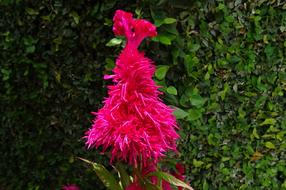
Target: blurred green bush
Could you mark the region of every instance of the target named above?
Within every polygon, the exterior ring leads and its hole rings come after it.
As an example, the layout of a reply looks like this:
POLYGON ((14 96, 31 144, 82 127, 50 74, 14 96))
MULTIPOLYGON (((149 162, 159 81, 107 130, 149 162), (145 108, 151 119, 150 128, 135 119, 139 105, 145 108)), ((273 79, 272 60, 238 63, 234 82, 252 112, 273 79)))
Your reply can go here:
POLYGON ((258 0, 251 1, 239 0, 230 1, 189 0, 178 0, 106 1, 45 0, 41 1, 3 0, 0 3, 0 101, 1 120, 0 139, 0 189, 59 189, 63 183, 77 183, 83 189, 104 189, 93 173, 74 157, 80 156, 105 163, 109 162, 96 151, 87 151, 81 138, 90 125, 92 117, 89 113, 100 108, 108 82, 102 80, 103 74, 110 73, 114 65, 114 61, 121 49, 122 39, 114 38, 112 31, 112 19, 115 9, 121 9, 134 12, 136 16, 148 19, 158 26, 158 37, 147 41, 140 47, 155 61, 157 68, 155 79, 165 93, 163 97, 166 103, 174 107, 176 116, 182 129, 180 133, 182 138, 179 142, 180 158, 187 166, 188 178, 194 188, 203 190, 214 189, 226 190, 233 189, 286 189, 286 109, 286 71, 285 57, 286 53, 286 2, 258 0))

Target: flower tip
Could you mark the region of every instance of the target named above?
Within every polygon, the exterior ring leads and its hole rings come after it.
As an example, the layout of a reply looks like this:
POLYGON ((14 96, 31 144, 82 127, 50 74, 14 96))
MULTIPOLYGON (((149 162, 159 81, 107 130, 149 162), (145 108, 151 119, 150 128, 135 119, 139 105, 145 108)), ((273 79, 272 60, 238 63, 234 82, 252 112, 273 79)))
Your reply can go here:
POLYGON ((115 11, 115 14, 113 20, 115 20, 117 18, 123 17, 127 17, 132 18, 133 16, 133 14, 129 12, 124 11, 124 10, 119 9, 115 11))
POLYGON ((154 37, 158 35, 157 34, 156 27, 153 25, 152 25, 149 30, 150 36, 150 37, 154 37))
POLYGON ((122 10, 117 10, 115 13, 114 17, 113 18, 114 25, 113 26, 113 31, 115 35, 120 36, 124 36, 126 31, 125 32, 124 23, 128 24, 126 25, 130 25, 130 24, 133 18, 132 19, 133 15, 134 14, 127 12, 126 12, 122 10))

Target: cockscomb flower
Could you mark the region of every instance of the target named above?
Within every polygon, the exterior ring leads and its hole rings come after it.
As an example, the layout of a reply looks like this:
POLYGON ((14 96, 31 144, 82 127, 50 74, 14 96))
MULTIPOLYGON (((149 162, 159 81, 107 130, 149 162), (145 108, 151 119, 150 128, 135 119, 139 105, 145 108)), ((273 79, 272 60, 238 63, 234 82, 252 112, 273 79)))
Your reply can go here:
POLYGON ((108 97, 104 101, 104 105, 97 113, 93 113, 96 117, 91 128, 87 132, 85 138, 87 139, 86 143, 89 147, 103 147, 103 152, 111 150, 111 162, 115 160, 123 160, 134 166, 140 164, 144 165, 151 161, 155 163, 162 157, 166 151, 171 150, 176 151, 176 141, 179 136, 176 132, 177 126, 175 118, 172 114, 172 110, 162 102, 158 96, 162 93, 157 89, 159 88, 152 79, 155 71, 155 67, 150 59, 144 56, 144 53, 138 51, 138 47, 144 38, 157 36, 156 27, 148 21, 141 19, 134 19, 131 13, 125 12, 121 10, 117 10, 113 19, 114 23, 113 30, 115 35, 126 36, 126 45, 116 61, 116 65, 113 71, 114 75, 107 75, 103 78, 113 80, 114 85, 108 86, 108 97))
MULTIPOLYGON (((177 171, 176 172, 172 172, 171 174, 178 179, 182 181, 185 181, 185 175, 184 177, 185 172, 185 168, 182 164, 178 163, 175 165, 177 171)), ((178 190, 183 190, 183 189, 182 187, 178 187, 178 190)))
MULTIPOLYGON (((185 168, 182 164, 178 163, 175 165, 176 171, 171 172, 170 174, 174 176, 176 178, 182 181, 186 180, 185 179, 185 175, 184 177, 185 172, 185 168)), ((162 189, 165 190, 173 190, 173 188, 172 188, 170 183, 164 180, 162 180, 162 189)), ((183 187, 178 186, 174 189, 179 190, 183 190, 183 187)), ((153 179, 152 183, 154 184, 158 183, 157 182, 156 178, 155 180, 153 179)), ((150 172, 156 171, 154 170, 150 172)))
POLYGON ((80 188, 76 185, 72 184, 68 184, 68 185, 63 186, 62 190, 80 190, 80 188))
POLYGON ((127 186, 126 190, 144 190, 144 189, 137 180, 136 182, 134 182, 127 186))

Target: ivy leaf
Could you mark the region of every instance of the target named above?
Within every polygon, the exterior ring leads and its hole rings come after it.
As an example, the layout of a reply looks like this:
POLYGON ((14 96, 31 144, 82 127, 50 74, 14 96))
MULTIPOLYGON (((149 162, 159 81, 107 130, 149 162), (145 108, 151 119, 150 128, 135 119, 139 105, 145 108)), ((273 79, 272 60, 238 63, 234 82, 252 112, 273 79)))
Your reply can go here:
POLYGON ((171 40, 168 36, 160 35, 159 37, 158 35, 159 42, 161 42, 163 44, 167 45, 171 45, 171 40))
POLYGON ((196 167, 201 167, 204 163, 204 162, 199 160, 193 159, 193 165, 196 167))
POLYGON ((268 142, 265 143, 265 147, 269 148, 270 149, 275 149, 276 148, 274 144, 273 143, 268 141, 268 142))
POLYGON ((212 134, 209 134, 207 138, 208 144, 212 145, 216 145, 216 143, 215 139, 214 134, 210 133, 212 134))
POLYGON ((272 45, 267 45, 264 51, 267 57, 267 58, 271 58, 271 56, 272 56, 274 51, 274 47, 270 46, 272 45))
POLYGON ((172 107, 175 107, 175 111, 172 113, 175 115, 176 119, 182 119, 189 115, 188 112, 185 111, 179 108, 174 106, 172 107))
POLYGON ((26 49, 26 53, 34 53, 36 49, 35 45, 30 46, 26 47, 25 51, 26 49))
POLYGON ((165 24, 172 24, 176 22, 177 20, 174 18, 165 18, 164 21, 165 24))
POLYGON ((114 38, 112 39, 105 45, 109 47, 114 46, 120 45, 122 43, 122 39, 118 38, 114 38))
POLYGON ((203 186, 203 190, 208 190, 209 188, 209 186, 206 179, 204 179, 203 186))
POLYGON ((161 80, 165 78, 166 74, 169 69, 169 66, 165 65, 160 65, 156 71, 155 75, 157 79, 161 80))
POLYGON ((190 52, 196 52, 198 49, 199 51, 200 45, 198 44, 192 44, 192 46, 190 48, 190 52))
POLYGON ((189 112, 189 116, 190 120, 192 120, 193 121, 198 119, 201 118, 202 114, 200 110, 198 109, 190 109, 189 112))
POLYGON ((112 190, 123 190, 122 188, 111 173, 102 165, 98 163, 92 162, 88 160, 82 158, 78 158, 81 160, 87 163, 92 165, 95 172, 102 182, 106 187, 107 189, 112 190))
POLYGON ((177 95, 177 90, 174 86, 170 86, 167 88, 167 92, 172 95, 177 95))
POLYGON ((25 11, 30 15, 38 15, 39 13, 39 11, 31 8, 25 8, 25 11))
POLYGON ((203 98, 198 94, 192 94, 190 97, 191 104, 197 107, 201 107, 205 102, 205 99, 203 98))
POLYGON ((80 17, 77 12, 73 11, 70 13, 70 15, 73 19, 75 23, 75 24, 79 24, 80 18, 80 17))
POLYGON ((276 120, 272 118, 268 118, 264 120, 260 125, 260 126, 269 125, 275 125, 276 124, 276 120))
POLYGON ((286 131, 282 131, 278 133, 277 133, 276 137, 279 141, 283 141, 284 137, 284 136, 286 133, 286 131))
POLYGON ((154 24, 156 27, 160 27, 163 23, 164 25, 164 20, 159 18, 158 18, 154 20, 154 24))
POLYGON ((252 133, 253 137, 257 138, 258 140, 260 138, 257 132, 256 128, 254 128, 252 133))
POLYGON ((161 34, 157 36, 153 38, 152 37, 152 41, 159 42, 165 45, 171 45, 173 39, 174 40, 176 37, 176 35, 166 34, 161 34))
POLYGON ((165 172, 156 171, 156 172, 149 173, 147 176, 148 177, 155 176, 168 182, 173 185, 185 188, 189 190, 193 190, 193 188, 189 186, 189 185, 173 176, 165 172))

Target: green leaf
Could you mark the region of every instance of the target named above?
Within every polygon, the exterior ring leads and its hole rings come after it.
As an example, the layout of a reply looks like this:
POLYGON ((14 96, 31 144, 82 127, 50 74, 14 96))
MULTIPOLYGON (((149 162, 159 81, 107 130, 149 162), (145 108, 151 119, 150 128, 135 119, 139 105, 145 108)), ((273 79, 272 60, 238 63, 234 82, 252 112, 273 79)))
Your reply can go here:
POLYGON ((160 80, 164 79, 168 70, 169 70, 169 66, 165 65, 162 65, 158 66, 158 67, 155 74, 156 78, 160 80))
POLYGON ((280 130, 272 125, 268 128, 267 133, 273 133, 271 132, 276 133, 280 131, 280 130))
POLYGON ((161 34, 153 38, 152 37, 152 41, 159 42, 165 45, 171 45, 172 41, 176 39, 177 37, 177 35, 171 34, 170 32, 168 33, 161 34))
POLYGON ((172 113, 175 115, 176 119, 182 119, 186 117, 187 115, 188 117, 188 112, 185 111, 179 108, 174 106, 172 107, 175 107, 175 111, 172 113))
POLYGON ((204 163, 204 162, 199 160, 193 159, 193 165, 196 167, 201 167, 204 163))
POLYGON ((233 23, 234 21, 234 17, 232 16, 226 16, 225 19, 228 23, 233 23))
POLYGON ((222 157, 221 161, 224 162, 228 161, 232 158, 230 157, 222 157))
POLYGON ((161 35, 162 36, 158 36, 159 40, 159 42, 161 42, 163 44, 167 45, 171 45, 171 39, 169 37, 161 35))
POLYGON ((177 20, 174 18, 165 18, 164 20, 164 24, 171 24, 176 22, 177 20))
POLYGON ((191 104, 197 107, 201 107, 205 102, 205 99, 203 98, 198 94, 193 94, 190 96, 190 100, 191 104))
MULTIPOLYGON (((199 64, 199 60, 196 56, 190 55, 186 55, 184 58, 184 65, 185 65, 188 76, 192 76, 193 74, 193 70, 195 67, 195 66, 199 64)), ((195 76, 194 78, 196 78, 195 76)))
POLYGON ((276 148, 274 144, 273 143, 268 141, 269 142, 265 142, 265 147, 266 147, 270 149, 275 149, 276 148))
POLYGON ((282 131, 278 133, 277 132, 276 138, 281 141, 283 141, 284 137, 284 136, 286 133, 286 131, 282 131))
POLYGON ((118 38, 114 38, 112 39, 105 45, 109 47, 114 46, 120 45, 122 43, 122 39, 118 38))
POLYGON ((160 27, 163 23, 164 25, 164 19, 162 19, 158 18, 154 20, 154 24, 156 27, 160 27))
POLYGON ((116 165, 116 168, 118 172, 119 177, 123 187, 123 189, 127 189, 126 188, 131 182, 130 177, 127 173, 123 167, 123 165, 119 163, 116 165))
POLYGON ((135 10, 135 14, 139 17, 137 18, 140 18, 142 14, 142 8, 141 7, 137 7, 135 10))
POLYGON ((220 91, 218 94, 221 98, 223 101, 225 99, 226 95, 229 90, 229 86, 226 82, 224 85, 224 90, 220 91))
POLYGON ((257 138, 258 140, 260 138, 257 132, 256 128, 254 128, 252 133, 253 137, 257 138))
POLYGON ((206 179, 204 179, 203 184, 203 190, 208 190, 209 188, 209 186, 206 179))
POLYGON ((25 11, 30 15, 38 15, 39 13, 39 11, 31 8, 25 8, 25 11))
POLYGON ((264 105, 265 102, 267 98, 267 96, 262 96, 259 98, 258 99, 255 104, 255 107, 258 108, 259 108, 264 105))
POLYGON ((11 70, 1 69, 1 74, 2 72, 3 76, 2 80, 5 81, 9 79, 11 74, 11 70))
POLYGON ((271 58, 271 56, 272 56, 274 51, 274 47, 270 46, 272 45, 267 45, 264 50, 265 54, 266 54, 267 58, 271 58))
POLYGON ((276 124, 276 120, 272 118, 267 118, 266 120, 265 118, 265 122, 264 120, 260 125, 260 126, 269 125, 275 125, 276 124))
POLYGON ((199 50, 200 46, 199 44, 192 44, 190 48, 190 52, 197 52, 195 51, 199 50))
POLYGON ((114 60, 110 58, 106 58, 105 61, 106 65, 105 63, 105 69, 110 70, 112 70, 114 68, 115 64, 114 60))
POLYGON ((161 190, 163 189, 159 186, 155 185, 148 181, 147 181, 144 186, 145 189, 148 190, 161 190))
POLYGON ((80 18, 77 12, 73 11, 69 14, 71 16, 76 24, 79 24, 80 18))
POLYGON ((190 109, 189 112, 189 116, 190 120, 195 120, 199 119, 202 115, 201 111, 197 109, 190 109))
POLYGON ((167 89, 167 91, 168 93, 173 95, 177 95, 177 89, 173 86, 169 86, 167 89))
POLYGON ((25 51, 26 49, 26 53, 34 53, 36 49, 35 45, 30 46, 26 47, 25 51))
POLYGON ((94 170, 107 189, 112 190, 123 190, 122 188, 111 173, 102 165, 82 158, 78 158, 81 160, 87 163, 92 165, 94 170))
POLYGON ((209 134, 207 138, 208 142, 208 144, 212 145, 216 145, 216 143, 214 135, 212 133, 210 134, 209 134))
POLYGON ((220 10, 224 10, 225 9, 225 5, 223 3, 219 3, 218 9, 220 10))
POLYGON ((189 185, 182 181, 169 174, 165 172, 156 171, 156 172, 149 173, 146 177, 148 177, 155 176, 168 182, 173 185, 185 188, 191 190, 193 190, 193 188, 189 186, 189 185))
POLYGON ((55 70, 54 73, 56 81, 59 82, 61 81, 61 73, 55 70))

